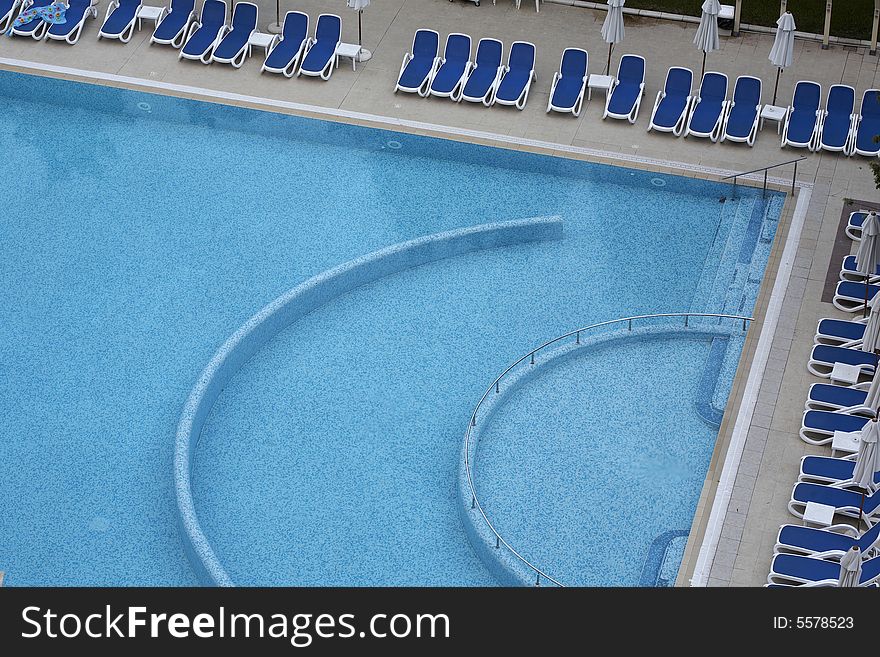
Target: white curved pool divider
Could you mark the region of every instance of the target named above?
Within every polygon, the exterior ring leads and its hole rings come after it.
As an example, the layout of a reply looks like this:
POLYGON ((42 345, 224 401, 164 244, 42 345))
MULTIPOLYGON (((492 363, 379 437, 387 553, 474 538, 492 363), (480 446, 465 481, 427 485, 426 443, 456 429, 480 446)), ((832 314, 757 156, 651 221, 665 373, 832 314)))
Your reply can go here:
POLYGON ((608 332, 592 335, 581 332, 569 342, 546 352, 538 351, 533 360, 525 358, 492 386, 477 410, 474 423, 465 435, 457 476, 459 513, 467 535, 475 552, 490 572, 501 584, 509 586, 566 585, 538 564, 526 563, 529 557, 518 550, 527 551, 527 546, 514 546, 504 543, 488 524, 490 520, 475 498, 471 485, 476 476, 480 436, 490 424, 496 412, 505 405, 507 398, 524 385, 551 369, 580 356, 598 346, 610 342, 648 337, 654 338, 666 336, 671 339, 702 337, 707 340, 742 332, 741 317, 725 316, 719 325, 709 317, 694 313, 685 321, 686 312, 670 315, 647 316, 633 319, 665 319, 681 321, 678 326, 667 323, 637 327, 627 326, 626 319, 608 332), (467 476, 470 463, 471 477, 467 476))
POLYGON ((242 365, 281 331, 300 318, 337 297, 363 285, 407 269, 475 251, 530 242, 560 239, 563 234, 563 223, 560 217, 538 217, 486 224, 429 235, 393 245, 349 261, 315 276, 275 299, 253 316, 219 348, 201 374, 184 405, 176 432, 173 473, 179 525, 186 554, 200 584, 232 587, 232 582, 200 526, 194 504, 191 483, 193 454, 205 423, 217 398, 242 365))

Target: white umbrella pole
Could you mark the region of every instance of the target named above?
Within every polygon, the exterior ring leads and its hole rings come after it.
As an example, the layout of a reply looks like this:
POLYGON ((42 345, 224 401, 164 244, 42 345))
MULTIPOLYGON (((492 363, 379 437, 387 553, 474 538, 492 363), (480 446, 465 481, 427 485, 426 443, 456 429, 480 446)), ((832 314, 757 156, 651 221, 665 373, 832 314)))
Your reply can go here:
POLYGON ((270 23, 267 27, 267 31, 270 33, 277 34, 281 33, 282 29, 280 14, 280 0, 276 0, 276 22, 270 23))
POLYGON ((703 55, 700 80, 702 81, 702 79, 705 73, 705 68, 707 52, 703 51, 703 55))
POLYGON ((778 86, 782 69, 781 67, 777 67, 777 72, 776 81, 775 85, 774 90, 773 100, 771 104, 775 106, 776 100, 777 98, 778 86))
POLYGON ((610 74, 610 64, 613 46, 613 43, 609 43, 608 60, 605 73, 606 76, 610 74))

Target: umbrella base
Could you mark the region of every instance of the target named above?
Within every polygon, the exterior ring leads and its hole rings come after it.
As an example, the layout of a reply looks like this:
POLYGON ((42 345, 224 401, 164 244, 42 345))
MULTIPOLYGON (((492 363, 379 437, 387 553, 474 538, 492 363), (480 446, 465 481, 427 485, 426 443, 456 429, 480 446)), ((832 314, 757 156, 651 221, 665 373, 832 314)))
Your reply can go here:
POLYGON ((362 47, 361 48, 358 55, 355 61, 362 62, 368 61, 373 56, 372 52, 362 47))
POLYGON ((273 22, 268 25, 266 29, 268 33, 275 34, 280 34, 282 31, 282 25, 278 23, 273 22))

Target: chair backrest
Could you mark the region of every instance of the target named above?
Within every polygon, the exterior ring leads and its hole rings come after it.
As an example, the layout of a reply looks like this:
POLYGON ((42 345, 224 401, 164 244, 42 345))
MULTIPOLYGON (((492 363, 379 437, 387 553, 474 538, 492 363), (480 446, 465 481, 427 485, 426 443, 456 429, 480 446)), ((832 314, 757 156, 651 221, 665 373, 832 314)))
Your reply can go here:
POLYGON ((497 68, 501 65, 503 45, 498 39, 484 38, 479 41, 475 59, 477 66, 481 65, 487 68, 497 68))
POLYGON ((536 49, 535 45, 529 42, 517 41, 512 44, 508 57, 508 66, 513 70, 520 70, 528 72, 534 70, 536 49))
POLYGON ((880 117, 880 90, 876 89, 869 89, 864 92, 860 112, 862 117, 870 116, 871 117, 880 117))
POLYGON ((880 523, 877 523, 870 529, 862 534, 862 535, 856 542, 863 554, 875 546, 874 544, 880 540, 880 523))
POLYGON ((297 11, 290 11, 286 13, 284 20, 282 34, 283 39, 290 39, 299 43, 307 37, 309 24, 309 16, 303 12, 297 11))
POLYGON ((880 557, 875 557, 862 562, 862 573, 860 578, 860 582, 866 582, 874 579, 880 575, 880 557))
POLYGON ((817 83, 806 81, 799 81, 796 85, 793 96, 792 105, 796 110, 811 111, 815 112, 820 106, 821 88, 817 83))
POLYGON ((316 37, 317 41, 327 41, 333 43, 339 42, 341 37, 341 19, 338 15, 332 14, 321 14, 318 19, 316 27, 316 37))
POLYGON ((640 56, 626 54, 621 58, 618 69, 618 80, 638 85, 644 82, 645 72, 645 60, 640 56))
POLYGON ((872 514, 880 505, 880 491, 876 491, 870 495, 866 497, 863 510, 865 514, 872 514))
POLYGON ((258 9, 256 5, 249 2, 238 2, 234 7, 233 12, 232 23, 233 27, 250 30, 256 29, 258 18, 258 9))
POLYGON ((855 91, 851 86, 845 85, 831 85, 826 103, 826 108, 829 113, 850 115, 854 112, 855 96, 855 91))
POLYGON ((736 81, 733 97, 734 102, 737 106, 744 105, 754 107, 760 104, 761 99, 762 83, 760 79, 750 76, 739 76, 736 81))
POLYGON ((412 55, 419 55, 424 57, 428 57, 432 59, 437 57, 439 52, 439 35, 436 31, 424 29, 419 29, 414 35, 412 55))
POLYGON ((563 77, 569 77, 582 78, 587 75, 588 67, 588 53, 582 49, 574 48, 566 48, 563 53, 560 67, 560 71, 563 77))
POLYGON ((172 0, 171 5, 171 11, 174 12, 174 11, 181 12, 188 14, 194 10, 195 4, 195 0, 172 0))
POLYGON ((716 72, 706 72, 703 78, 700 89, 700 98, 705 100, 722 101, 726 100, 728 81, 726 75, 716 72))
POLYGON ((667 95, 680 96, 690 96, 693 83, 693 73, 690 69, 679 67, 671 67, 668 72, 664 88, 667 95))
POLYGON ((226 21, 226 16, 227 8, 226 3, 222 0, 205 0, 201 14, 201 23, 204 25, 223 25, 226 21))
POLYGON ((467 35, 459 33, 451 33, 447 38, 444 54, 445 59, 454 61, 465 62, 470 60, 471 44, 471 38, 467 35))

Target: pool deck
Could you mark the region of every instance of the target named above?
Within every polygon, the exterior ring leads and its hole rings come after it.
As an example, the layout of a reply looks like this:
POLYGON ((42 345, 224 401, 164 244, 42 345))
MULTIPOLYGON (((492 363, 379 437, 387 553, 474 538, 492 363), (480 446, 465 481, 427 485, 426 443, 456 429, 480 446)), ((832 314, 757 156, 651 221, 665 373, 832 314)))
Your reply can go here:
MULTIPOLYGON (((774 124, 765 125, 753 148, 646 133, 651 107, 669 66, 682 65, 699 70, 700 56, 691 44, 694 25, 626 16, 626 41, 615 49, 614 64, 621 52, 642 54, 648 62, 645 95, 637 124, 601 119, 604 93, 596 92, 579 117, 545 114, 550 84, 564 46, 584 47, 591 53, 591 72, 603 72, 608 49, 599 36, 604 12, 547 3, 538 15, 526 1, 518 12, 511 0, 476 5, 458 0, 377 0, 363 14, 364 46, 374 52, 372 59, 353 68, 345 58, 328 82, 259 74, 262 58, 259 51, 239 69, 177 60, 176 51, 166 46, 149 45, 150 22, 127 44, 95 39, 108 3, 101 1, 98 21, 89 21, 76 47, 58 42, 38 43, 25 37, 0 38, 0 67, 34 72, 35 63, 121 77, 107 82, 123 86, 166 85, 155 91, 199 97, 198 88, 251 97, 226 100, 260 106, 254 97, 288 104, 280 110, 379 125, 603 161, 625 160, 641 169, 674 170, 687 175, 717 176, 718 171, 743 171, 807 155, 798 170, 798 180, 811 191, 798 241, 786 260, 781 239, 775 245, 756 316, 764 318, 777 270, 791 272, 779 314, 727 510, 706 582, 713 586, 757 586, 765 582, 779 524, 798 521, 786 509, 803 454, 829 454, 831 449, 806 445, 797 436, 808 386, 818 380, 807 373, 806 364, 818 318, 845 315, 821 300, 845 199, 878 200, 872 176, 865 159, 780 149, 774 124), (431 27, 444 36, 453 31, 500 38, 507 44, 517 39, 535 42, 538 52, 537 77, 524 112, 392 93, 402 57, 418 27, 431 27)), ((813 79, 824 87, 838 82, 855 86, 858 97, 867 88, 878 86, 878 58, 850 46, 821 51, 818 42, 796 41, 795 64, 781 78, 777 104, 786 104, 798 79, 813 79)), ((767 58, 773 35, 744 33, 738 38, 722 37, 721 50, 709 56, 707 68, 729 74, 754 74, 765 81, 765 100, 771 95, 776 72, 767 58)), ((678 581, 685 586, 691 578, 738 407, 737 401, 745 391, 748 367, 740 368, 678 581)), ((309 12, 313 23, 320 12, 339 13, 343 19, 343 41, 357 41, 357 16, 341 0, 282 2, 282 12, 294 9, 309 12)), ((274 3, 260 0, 260 28, 274 20, 274 3)), ((792 199, 785 210, 784 232, 797 223, 792 199)), ((746 347, 743 364, 759 346, 755 331, 746 347)), ((772 176, 791 176, 788 166, 772 176)))

